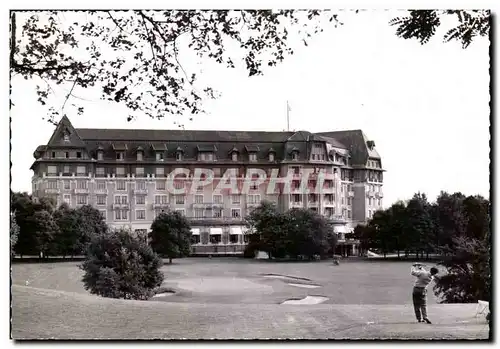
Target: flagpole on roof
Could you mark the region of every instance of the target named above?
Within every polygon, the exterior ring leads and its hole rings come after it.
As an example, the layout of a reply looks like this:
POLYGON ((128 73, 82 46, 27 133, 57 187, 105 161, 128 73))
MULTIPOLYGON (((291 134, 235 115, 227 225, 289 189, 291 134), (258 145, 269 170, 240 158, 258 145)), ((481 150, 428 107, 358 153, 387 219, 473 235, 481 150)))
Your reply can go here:
POLYGON ((290 131, 289 122, 289 114, 291 110, 291 108, 289 104, 288 99, 286 103, 287 105, 287 131, 290 131))

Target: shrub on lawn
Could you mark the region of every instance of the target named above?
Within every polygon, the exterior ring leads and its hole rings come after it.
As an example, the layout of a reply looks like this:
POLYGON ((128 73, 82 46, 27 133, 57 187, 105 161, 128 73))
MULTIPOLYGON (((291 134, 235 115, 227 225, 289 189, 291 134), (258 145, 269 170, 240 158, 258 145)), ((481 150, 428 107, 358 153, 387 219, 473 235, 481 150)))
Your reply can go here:
POLYGON ((142 240, 133 236, 127 230, 117 230, 104 235, 94 237, 88 247, 86 259, 80 267, 85 273, 82 280, 85 288, 91 293, 110 298, 138 299, 143 300, 147 299, 154 295, 154 291, 163 281, 164 275, 159 269, 163 263, 160 257, 142 240))

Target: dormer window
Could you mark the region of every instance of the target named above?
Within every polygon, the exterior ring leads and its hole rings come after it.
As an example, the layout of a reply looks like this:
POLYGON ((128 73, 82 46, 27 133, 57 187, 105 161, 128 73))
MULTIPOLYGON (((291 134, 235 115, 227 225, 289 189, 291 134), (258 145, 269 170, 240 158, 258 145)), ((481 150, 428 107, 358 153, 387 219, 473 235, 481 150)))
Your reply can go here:
POLYGON ((248 152, 249 161, 252 162, 256 162, 257 160, 257 154, 259 151, 259 147, 256 145, 246 145, 245 147, 247 154, 248 152))
POLYGON ((274 156, 275 154, 271 152, 270 154, 269 152, 269 161, 272 162, 274 161, 274 156))
POLYGON ((82 159, 82 152, 76 152, 76 158, 80 159, 81 157, 82 159))
POLYGON ((297 161, 299 158, 299 149, 295 147, 293 147, 290 152, 292 160, 297 161))
POLYGON ((68 131, 65 131, 63 134, 63 138, 64 142, 70 142, 70 137, 68 131))
POLYGON ((103 160, 103 149, 100 145, 97 149, 97 160, 103 160))
POLYGON ((182 148, 181 147, 177 147, 176 152, 176 161, 181 161, 183 158, 183 154, 184 152, 182 148))
POLYGON ((156 161, 164 161, 164 153, 162 152, 156 152, 156 161))
POLYGON ((238 157, 239 153, 238 149, 235 147, 233 147, 229 152, 229 153, 231 160, 235 162, 238 161, 238 157))
POLYGON ((137 147, 136 153, 137 161, 143 161, 144 153, 143 149, 140 145, 139 147, 137 147))
POLYGON ((123 152, 117 152, 116 155, 116 160, 121 161, 123 161, 125 158, 125 153, 123 152))

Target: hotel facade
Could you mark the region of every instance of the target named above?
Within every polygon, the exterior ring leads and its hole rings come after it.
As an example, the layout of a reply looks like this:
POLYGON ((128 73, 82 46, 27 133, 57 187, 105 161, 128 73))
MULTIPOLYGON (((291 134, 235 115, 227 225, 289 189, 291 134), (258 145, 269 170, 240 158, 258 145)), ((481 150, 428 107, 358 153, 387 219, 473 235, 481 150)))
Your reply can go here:
POLYGON ((312 133, 305 131, 287 132, 100 129, 75 129, 67 117, 63 117, 46 145, 39 145, 34 153, 32 187, 33 197, 52 197, 58 206, 64 202, 73 208, 88 204, 98 208, 111 228, 126 228, 136 234, 147 234, 156 216, 167 210, 179 211, 187 217, 191 224, 193 236, 192 254, 241 254, 246 243, 244 217, 263 200, 273 202, 283 211, 292 208, 309 208, 325 216, 340 238, 336 254, 357 255, 357 241, 345 238, 356 225, 365 223, 383 204, 383 172, 381 160, 374 143, 359 130, 312 133))

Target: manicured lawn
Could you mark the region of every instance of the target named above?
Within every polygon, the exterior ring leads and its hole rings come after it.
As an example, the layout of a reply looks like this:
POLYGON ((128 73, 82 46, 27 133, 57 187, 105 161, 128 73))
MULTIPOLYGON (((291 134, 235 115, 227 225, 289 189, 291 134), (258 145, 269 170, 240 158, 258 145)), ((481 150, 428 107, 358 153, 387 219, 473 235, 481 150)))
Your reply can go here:
MULTIPOLYGON (((213 277, 219 282, 226 278, 244 279, 255 284, 272 287, 273 292, 255 293, 243 292, 239 295, 238 290, 224 292, 220 287, 211 292, 209 287, 204 287, 198 292, 191 288, 184 292, 181 288, 175 297, 168 297, 165 301, 173 302, 230 303, 234 304, 241 303, 279 303, 289 297, 296 297, 309 294, 323 295, 330 299, 325 303, 340 304, 408 304, 411 299, 411 291, 414 279, 409 272, 411 263, 374 261, 344 261, 338 266, 333 266, 330 261, 314 262, 273 262, 232 258, 189 258, 174 261, 172 265, 165 264, 163 268, 165 275, 165 284, 175 288, 178 280, 181 284, 192 283, 207 283, 213 277), (262 274, 277 274, 310 279, 312 283, 322 286, 314 289, 305 289, 288 286, 286 280, 266 278, 262 274)), ((12 276, 14 284, 25 285, 25 281, 29 279, 29 286, 33 287, 82 293, 86 293, 81 282, 82 271, 77 268, 78 262, 69 263, 25 264, 14 264, 12 276)), ((437 302, 430 285, 428 301, 431 305, 437 302)))
POLYGON ((414 320, 410 294, 413 280, 409 273, 409 263, 346 261, 335 267, 328 262, 282 263, 222 258, 218 259, 192 258, 175 261, 163 267, 166 277, 165 285, 177 291, 175 295, 150 301, 131 301, 107 299, 89 295, 80 282, 82 274, 75 262, 44 264, 16 264, 12 266, 12 334, 14 338, 113 339, 188 338, 193 339, 230 338, 311 338, 377 339, 382 338, 429 339, 488 338, 488 326, 484 318, 474 318, 475 304, 439 305, 431 293, 429 297, 429 315, 434 325, 416 324, 414 320), (308 295, 328 297, 326 302, 314 305, 284 305, 278 304, 290 298, 303 298, 308 295), (289 283, 319 286, 314 288, 300 288, 289 283))

